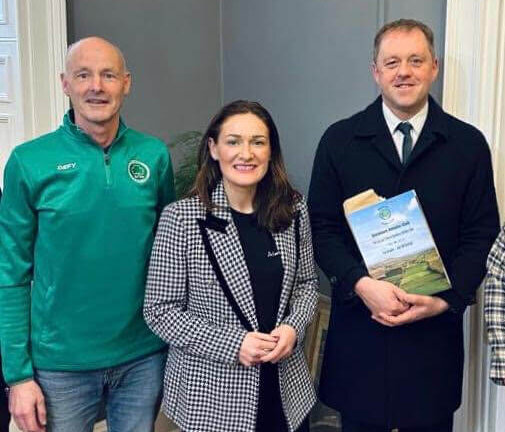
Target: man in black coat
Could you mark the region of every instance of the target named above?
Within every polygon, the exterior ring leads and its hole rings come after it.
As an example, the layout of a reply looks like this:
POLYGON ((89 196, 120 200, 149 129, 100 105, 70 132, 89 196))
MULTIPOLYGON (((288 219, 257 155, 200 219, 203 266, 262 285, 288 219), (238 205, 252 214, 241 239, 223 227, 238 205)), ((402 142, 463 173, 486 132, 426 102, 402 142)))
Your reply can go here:
POLYGON ((425 25, 415 20, 398 20, 383 27, 376 35, 372 73, 381 90, 381 96, 363 111, 328 128, 321 140, 315 158, 309 195, 309 202, 316 260, 331 282, 333 289, 331 315, 320 382, 320 397, 323 402, 341 412, 344 432, 387 431, 398 427, 401 432, 452 432, 453 414, 461 402, 464 353, 462 316, 466 306, 475 303, 475 293, 485 272, 485 260, 499 227, 497 207, 489 149, 483 136, 477 129, 445 113, 429 95, 429 90, 438 73, 438 63, 434 52, 432 31, 425 25), (408 294, 391 283, 373 279, 369 276, 345 219, 342 206, 344 200, 370 188, 386 199, 412 189, 416 191, 452 284, 452 289, 433 296, 408 294))
MULTIPOLYGON (((6 384, 3 378, 1 367, 1 354, 0 356, 0 432, 8 432, 9 428, 10 416, 8 408, 8 400, 6 392, 6 384)), ((0 188, 0 198, 1 200, 2 193, 0 188)))

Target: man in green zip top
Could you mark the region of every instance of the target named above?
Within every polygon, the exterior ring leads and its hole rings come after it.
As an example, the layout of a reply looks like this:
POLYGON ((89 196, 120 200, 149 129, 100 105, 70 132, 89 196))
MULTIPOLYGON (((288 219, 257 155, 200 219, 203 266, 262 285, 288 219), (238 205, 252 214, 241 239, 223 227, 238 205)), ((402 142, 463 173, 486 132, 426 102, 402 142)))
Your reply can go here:
POLYGON ((63 90, 74 106, 65 116, 60 129, 19 146, 13 151, 5 168, 4 195, 0 204, 0 337, 4 376, 10 387, 10 410, 17 425, 22 431, 89 432, 104 407, 110 432, 152 432, 159 403, 165 354, 165 344, 149 331, 142 318, 142 310, 146 269, 158 217, 163 207, 174 199, 173 172, 167 148, 159 139, 130 129, 121 120, 119 112, 125 96, 130 92, 131 78, 120 50, 104 39, 92 37, 78 41, 69 48, 64 72, 61 76, 63 90))

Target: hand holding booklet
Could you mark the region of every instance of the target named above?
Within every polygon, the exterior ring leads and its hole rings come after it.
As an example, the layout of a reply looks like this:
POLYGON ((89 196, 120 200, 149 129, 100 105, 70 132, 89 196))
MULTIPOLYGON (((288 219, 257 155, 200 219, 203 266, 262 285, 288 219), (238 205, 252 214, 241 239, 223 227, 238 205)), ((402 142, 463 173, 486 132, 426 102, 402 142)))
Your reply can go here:
POLYGON ((343 204, 345 214, 352 232, 371 277, 376 279, 388 281, 410 293, 426 295, 431 295, 451 288, 450 281, 442 261, 415 191, 411 190, 388 199, 381 198, 370 188, 366 191, 348 199, 343 204))

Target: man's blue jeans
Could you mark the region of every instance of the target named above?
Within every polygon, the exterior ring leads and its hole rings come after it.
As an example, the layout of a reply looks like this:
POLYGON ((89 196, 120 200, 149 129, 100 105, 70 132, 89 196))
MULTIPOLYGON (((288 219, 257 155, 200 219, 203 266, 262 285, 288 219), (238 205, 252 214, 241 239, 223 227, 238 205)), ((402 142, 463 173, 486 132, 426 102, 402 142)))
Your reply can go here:
POLYGON ((47 411, 47 432, 92 432, 95 423, 105 407, 108 432, 154 432, 154 424, 160 404, 166 353, 163 351, 116 367, 82 372, 65 372, 37 370, 34 377, 41 387, 44 394, 47 411))

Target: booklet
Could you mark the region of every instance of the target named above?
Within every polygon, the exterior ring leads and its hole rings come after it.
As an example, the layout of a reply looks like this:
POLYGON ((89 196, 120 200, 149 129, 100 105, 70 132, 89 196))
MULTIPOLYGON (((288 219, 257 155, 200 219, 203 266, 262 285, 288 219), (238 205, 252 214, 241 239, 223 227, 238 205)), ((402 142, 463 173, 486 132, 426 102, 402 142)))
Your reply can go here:
POLYGON ((388 281, 410 293, 428 295, 443 291, 451 288, 451 284, 415 191, 411 190, 388 199, 381 198, 372 190, 369 190, 350 198, 344 202, 344 209, 349 225, 369 272, 372 278, 388 281))

